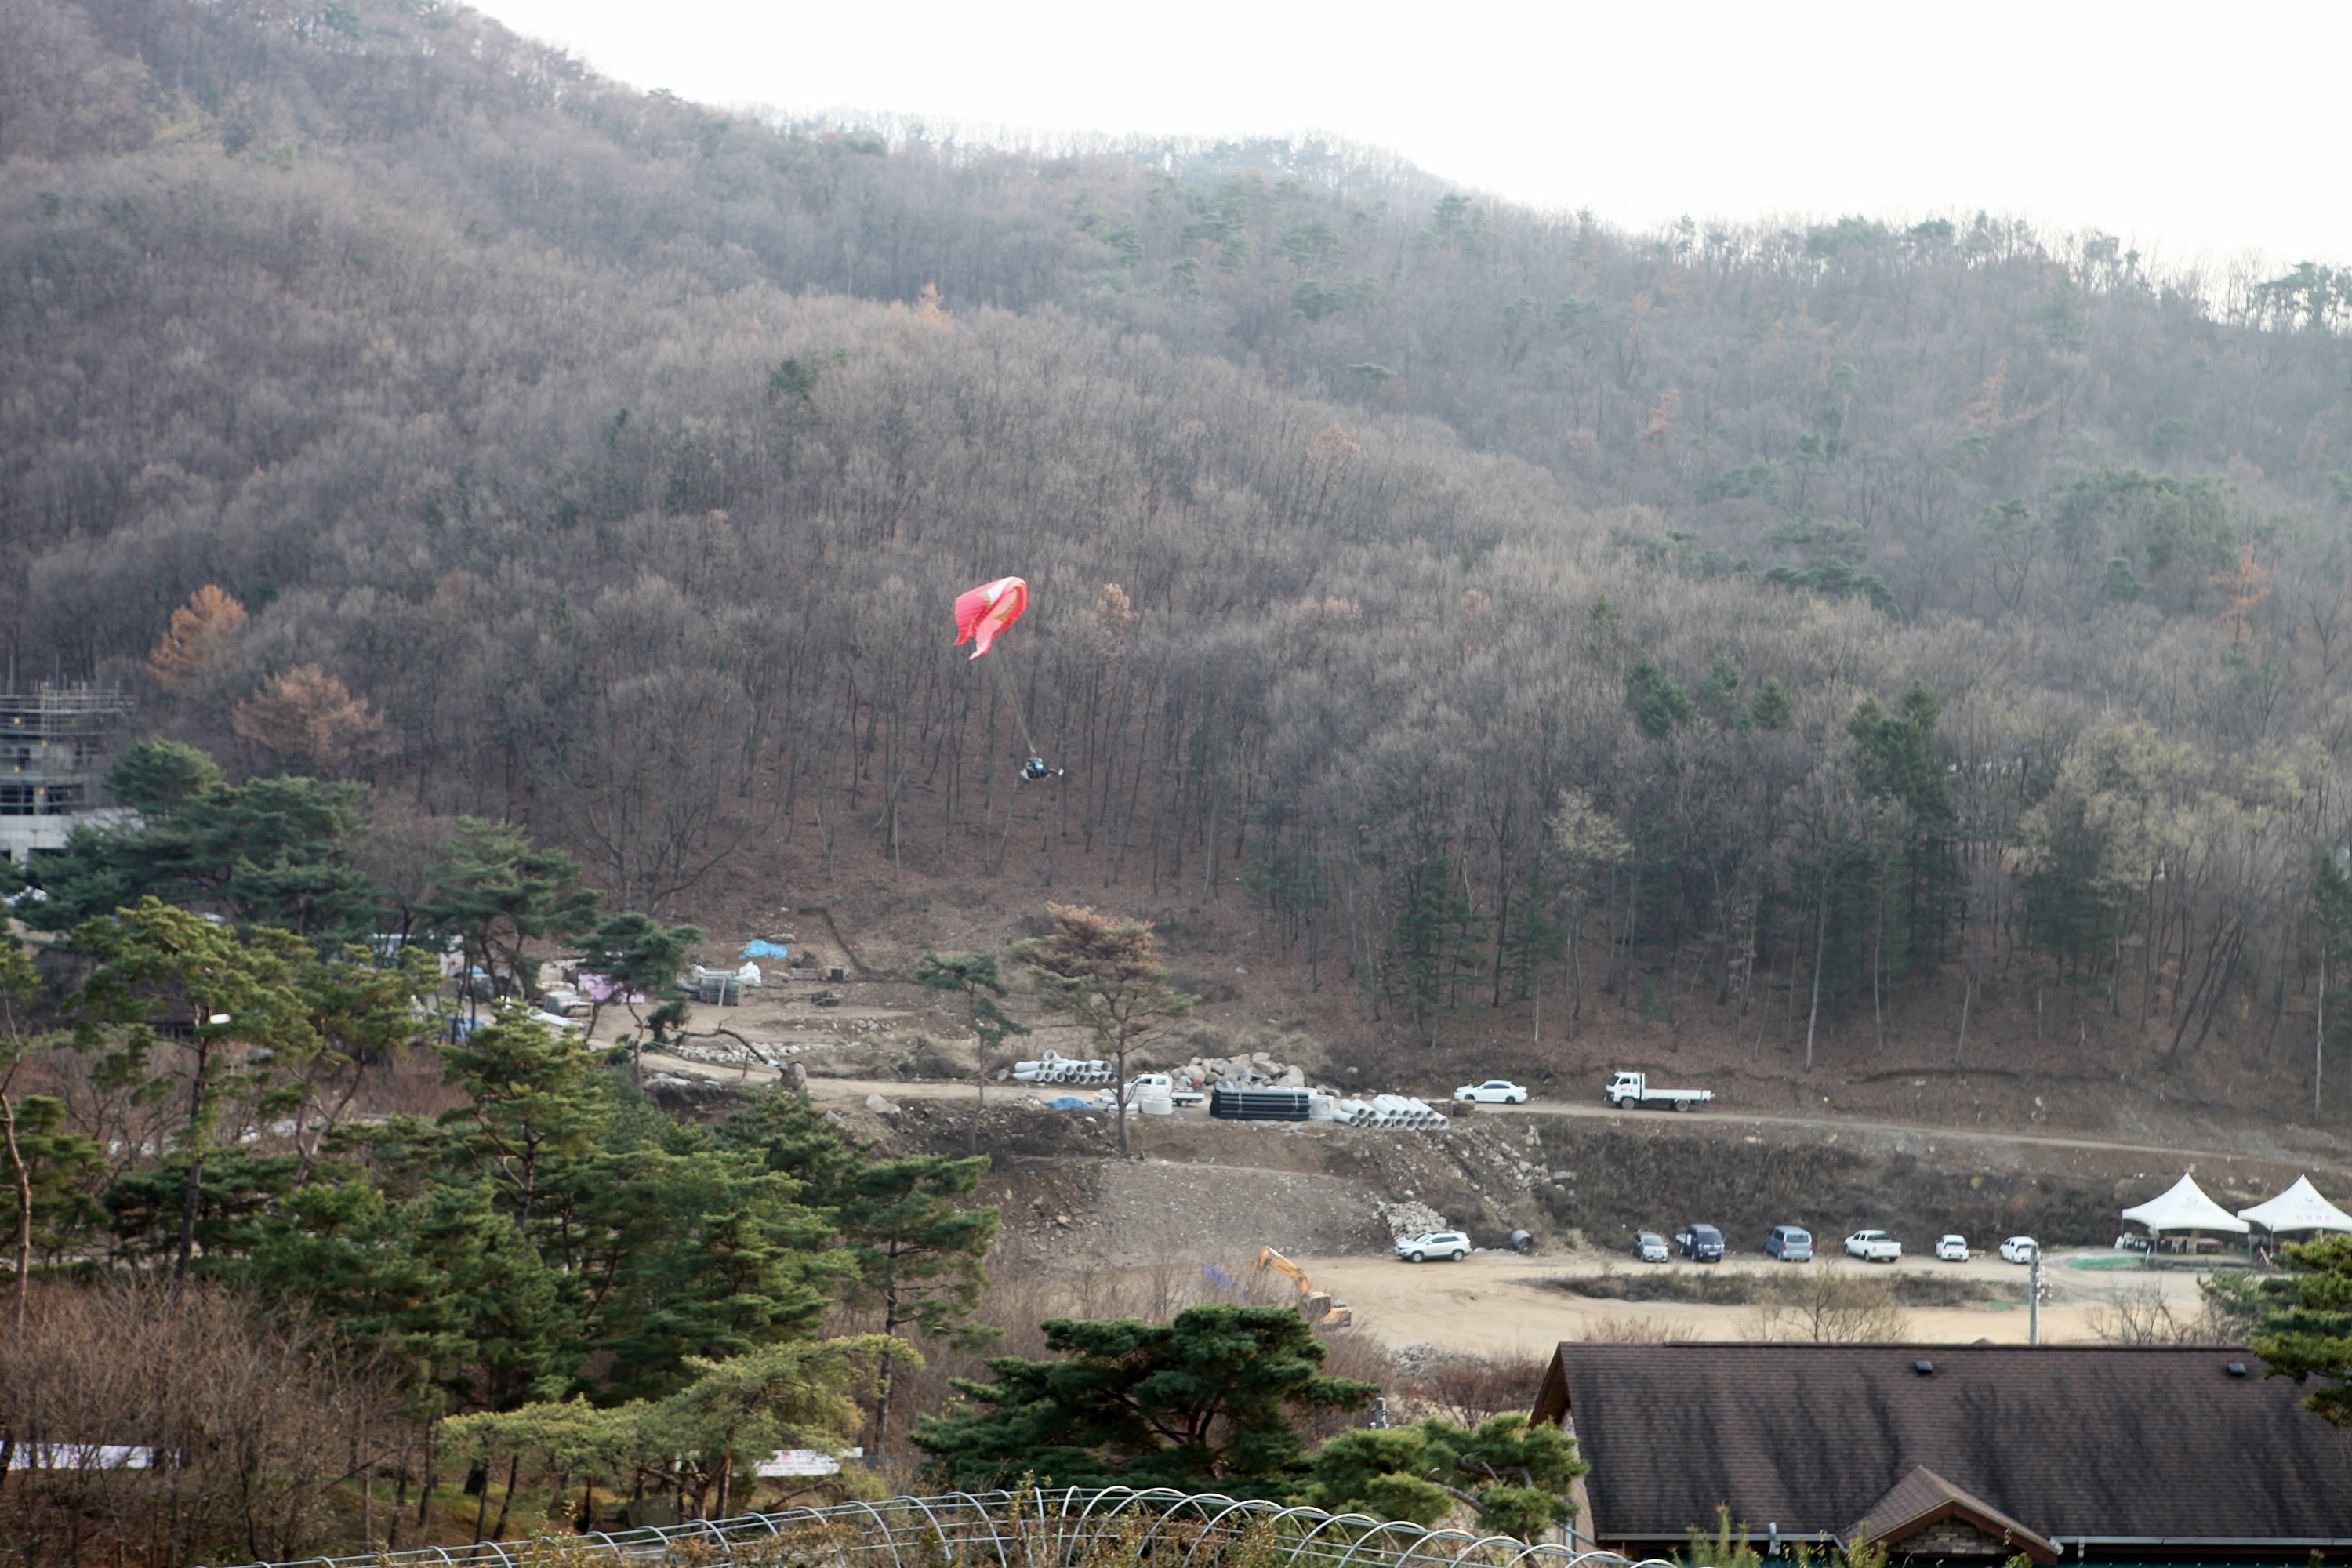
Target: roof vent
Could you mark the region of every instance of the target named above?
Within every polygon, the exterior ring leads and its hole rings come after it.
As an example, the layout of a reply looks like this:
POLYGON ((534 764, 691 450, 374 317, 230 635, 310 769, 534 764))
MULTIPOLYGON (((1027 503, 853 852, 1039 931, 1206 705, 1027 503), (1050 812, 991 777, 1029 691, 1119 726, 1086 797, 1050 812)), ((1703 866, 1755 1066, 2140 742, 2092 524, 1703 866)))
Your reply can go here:
POLYGON ((1923 1359, 1913 1362, 1913 1370, 1918 1374, 1924 1376, 1932 1374, 1934 1368, 1934 1363, 1929 1360, 1923 1359))
POLYGON ((2225 1371, 2228 1375, 2234 1378, 2242 1378, 2247 1376, 2247 1367, 2243 1362, 2231 1362, 2225 1364, 2225 1371))

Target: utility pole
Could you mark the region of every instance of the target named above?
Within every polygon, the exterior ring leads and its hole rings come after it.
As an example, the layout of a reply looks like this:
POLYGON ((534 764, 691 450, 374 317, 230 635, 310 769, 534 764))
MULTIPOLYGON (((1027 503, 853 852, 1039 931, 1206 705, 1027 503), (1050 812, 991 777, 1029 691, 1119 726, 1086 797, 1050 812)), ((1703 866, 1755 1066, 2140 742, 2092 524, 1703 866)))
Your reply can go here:
POLYGON ((2039 1316, 2042 1291, 2042 1260, 2037 1243, 2031 1262, 2029 1308, 2029 1344, 2040 1345, 2039 1316))

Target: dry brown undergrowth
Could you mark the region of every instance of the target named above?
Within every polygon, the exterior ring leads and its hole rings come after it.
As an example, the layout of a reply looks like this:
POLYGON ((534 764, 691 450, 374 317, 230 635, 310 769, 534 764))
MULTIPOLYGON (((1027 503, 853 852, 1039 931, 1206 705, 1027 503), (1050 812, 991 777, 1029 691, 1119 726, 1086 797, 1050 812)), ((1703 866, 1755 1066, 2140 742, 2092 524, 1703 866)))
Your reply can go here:
POLYGON ((240 1298, 222 1289, 191 1283, 174 1298, 163 1282, 110 1281, 92 1286, 37 1285, 23 1334, 0 1341, 0 1429, 13 1443, 10 1472, 0 1482, 0 1561, 17 1568, 130 1561, 158 1568, 223 1556, 251 1560, 295 1558, 319 1546, 330 1487, 397 1442, 402 1425, 385 1370, 349 1360, 325 1334, 258 1318, 240 1298), (152 1449, 160 1458, 152 1468, 107 1468, 67 1458, 54 1446, 101 1444, 152 1449))

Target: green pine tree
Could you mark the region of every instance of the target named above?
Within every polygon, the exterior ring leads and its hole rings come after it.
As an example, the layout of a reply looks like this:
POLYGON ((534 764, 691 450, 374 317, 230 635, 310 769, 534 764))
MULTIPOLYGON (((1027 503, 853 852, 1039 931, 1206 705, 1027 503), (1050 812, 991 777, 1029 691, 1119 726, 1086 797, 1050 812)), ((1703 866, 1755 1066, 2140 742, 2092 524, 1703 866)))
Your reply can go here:
POLYGON ((441 845, 441 859, 427 870, 428 890, 415 910, 425 931, 460 941, 467 963, 467 996, 476 1001, 474 969, 489 976, 493 995, 536 998, 536 964, 529 957, 530 944, 541 941, 570 942, 595 928, 600 895, 579 885, 579 863, 563 852, 536 848, 521 830, 507 823, 466 817, 441 845))
POLYGON ((928 1473, 940 1485, 977 1491, 1033 1480, 1048 1486, 1169 1486, 1186 1492, 1217 1491, 1232 1497, 1289 1499, 1308 1475, 1303 1422, 1368 1406, 1378 1385, 1322 1375, 1327 1349, 1291 1308, 1213 1305, 1187 1309, 1165 1325, 1126 1320, 1053 1320, 1043 1325, 1052 1362, 1007 1357, 990 1361, 991 1382, 959 1381, 968 1405, 919 1423, 914 1443, 930 1456, 928 1473))
POLYGON ((2352 1426, 2352 1236, 2328 1236, 2283 1249, 2283 1260, 2293 1272, 2286 1301, 2267 1307, 2247 1344, 2273 1374, 2289 1376, 2298 1384, 2315 1379, 2319 1385, 2302 1404, 2336 1426, 2352 1426))
POLYGON ((1554 914, 1557 894, 1539 862, 1531 867, 1514 896, 1509 931, 1505 937, 1505 951, 1515 998, 1524 1001, 1538 992, 1545 968, 1561 961, 1566 952, 1566 929, 1554 914))
MULTIPOLYGON (((988 1281, 982 1265, 998 1232, 999 1210, 970 1203, 991 1163, 985 1155, 957 1159, 932 1155, 877 1162, 857 1172, 836 1210, 843 1245, 859 1271, 853 1294, 883 1310, 883 1335, 895 1337, 902 1324, 931 1338, 954 1336, 968 1346, 984 1342, 992 1331, 976 1337, 963 1329, 988 1281)), ((881 1453, 887 1439, 892 1366, 883 1364, 875 1415, 875 1452, 881 1453)))
POLYGON ((580 959, 582 971, 603 976, 612 988, 604 999, 593 999, 585 1034, 593 1037, 604 1007, 617 997, 636 1027, 631 1040, 630 1059, 634 1072, 649 1031, 657 1038, 684 1022, 683 1009, 672 1006, 687 995, 678 982, 689 950, 704 937, 701 928, 688 924, 665 927, 647 913, 626 911, 606 916, 583 942, 580 959), (639 1015, 637 996, 655 1003, 658 1024, 639 1015))
POLYGON ((757 1156, 761 1169, 792 1177, 809 1204, 824 1207, 837 1205, 845 1198, 855 1177, 865 1163, 866 1151, 845 1140, 838 1123, 804 1095, 777 1084, 737 1110, 714 1131, 721 1146, 757 1156))
POLYGON ((1643 733, 1654 741, 1664 741, 1675 730, 1696 718, 1696 707, 1678 682, 1646 652, 1636 655, 1624 675, 1625 698, 1643 733))
POLYGON ((100 1072, 118 1082, 157 1084, 177 1061, 186 1060, 186 1114, 176 1136, 185 1193, 173 1274, 184 1279, 194 1259, 205 1168, 226 1103, 244 1099, 263 1113, 284 1110, 267 1094, 279 1068, 308 1062, 320 1048, 320 1040, 302 1009, 296 979, 304 944, 289 933, 264 927, 239 933, 150 897, 109 917, 86 921, 71 934, 71 947, 98 963, 72 999, 79 1045, 100 1056, 100 1072), (160 1052, 154 1025, 171 1017, 187 1018, 188 1052, 160 1052))
POLYGON ((1423 860, 1408 877, 1404 899, 1392 936, 1395 984, 1417 1031, 1434 1047, 1440 1025, 1456 1012, 1460 984, 1484 973, 1484 934, 1492 919, 1475 913, 1450 858, 1436 854, 1423 860))
POLYGON ((833 1246, 836 1228, 829 1214, 803 1202, 799 1182, 764 1168, 755 1156, 720 1147, 708 1133, 668 1124, 675 1135, 656 1142, 624 1137, 560 1172, 562 1223, 542 1232, 542 1250, 579 1291, 583 1304, 582 1336, 600 1369, 592 1393, 600 1402, 661 1395, 678 1385, 691 1359, 724 1357, 814 1334, 835 1297, 856 1277, 853 1259, 833 1246))
POLYGON ((0 1140, 17 1225, 9 1258, 13 1275, 28 1276, 35 1254, 54 1261, 70 1254, 103 1216, 103 1211, 89 1192, 105 1178, 109 1167, 100 1140, 67 1130, 65 1101, 48 1095, 11 1099, 0 1076, 0 1140))
POLYGON ((326 944, 364 941, 376 928, 381 898, 372 880, 351 861, 366 828, 360 805, 366 785, 296 777, 268 777, 226 786, 204 752, 158 745, 132 750, 109 776, 155 810, 142 826, 128 829, 77 827, 63 855, 43 860, 37 877, 47 897, 20 911, 28 924, 46 931, 65 931, 152 898, 166 904, 213 908, 242 926, 277 927, 326 944))
POLYGON ((1568 1494, 1574 1480, 1590 1468, 1576 1456, 1575 1440, 1551 1426, 1534 1423, 1523 1414, 1493 1416, 1472 1431, 1434 1417, 1403 1428, 1345 1432, 1327 1442, 1315 1457, 1304 1500, 1325 1510, 1434 1525, 1460 1509, 1475 1513, 1480 1532, 1536 1542, 1541 1533, 1575 1517, 1568 1494))
POLYGON ((584 1051, 523 1007, 500 1005, 494 1022, 477 1028, 461 1042, 442 1046, 446 1082, 465 1089, 469 1103, 445 1112, 439 1120, 456 1147, 496 1189, 519 1229, 530 1227, 535 1205, 556 1163, 590 1150, 614 1114, 610 1096, 584 1051))

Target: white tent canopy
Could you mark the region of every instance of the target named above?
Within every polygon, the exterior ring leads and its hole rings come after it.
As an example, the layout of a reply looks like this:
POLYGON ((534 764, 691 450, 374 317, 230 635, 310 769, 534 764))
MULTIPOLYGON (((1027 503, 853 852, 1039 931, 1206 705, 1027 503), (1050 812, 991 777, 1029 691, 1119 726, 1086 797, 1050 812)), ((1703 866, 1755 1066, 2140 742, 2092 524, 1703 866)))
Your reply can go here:
POLYGON ((2124 1221, 2140 1224, 2152 1234, 2167 1232, 2216 1231, 2244 1235, 2252 1229, 2246 1220, 2232 1215, 2203 1193, 2190 1175, 2185 1174, 2171 1189, 2153 1200, 2121 1211, 2124 1221))
POLYGON ((2300 1176, 2289 1189, 2262 1204, 2238 1211, 2238 1218, 2261 1226, 2273 1234, 2312 1231, 2352 1232, 2352 1216, 2322 1196, 2313 1186, 2308 1176, 2300 1176))

